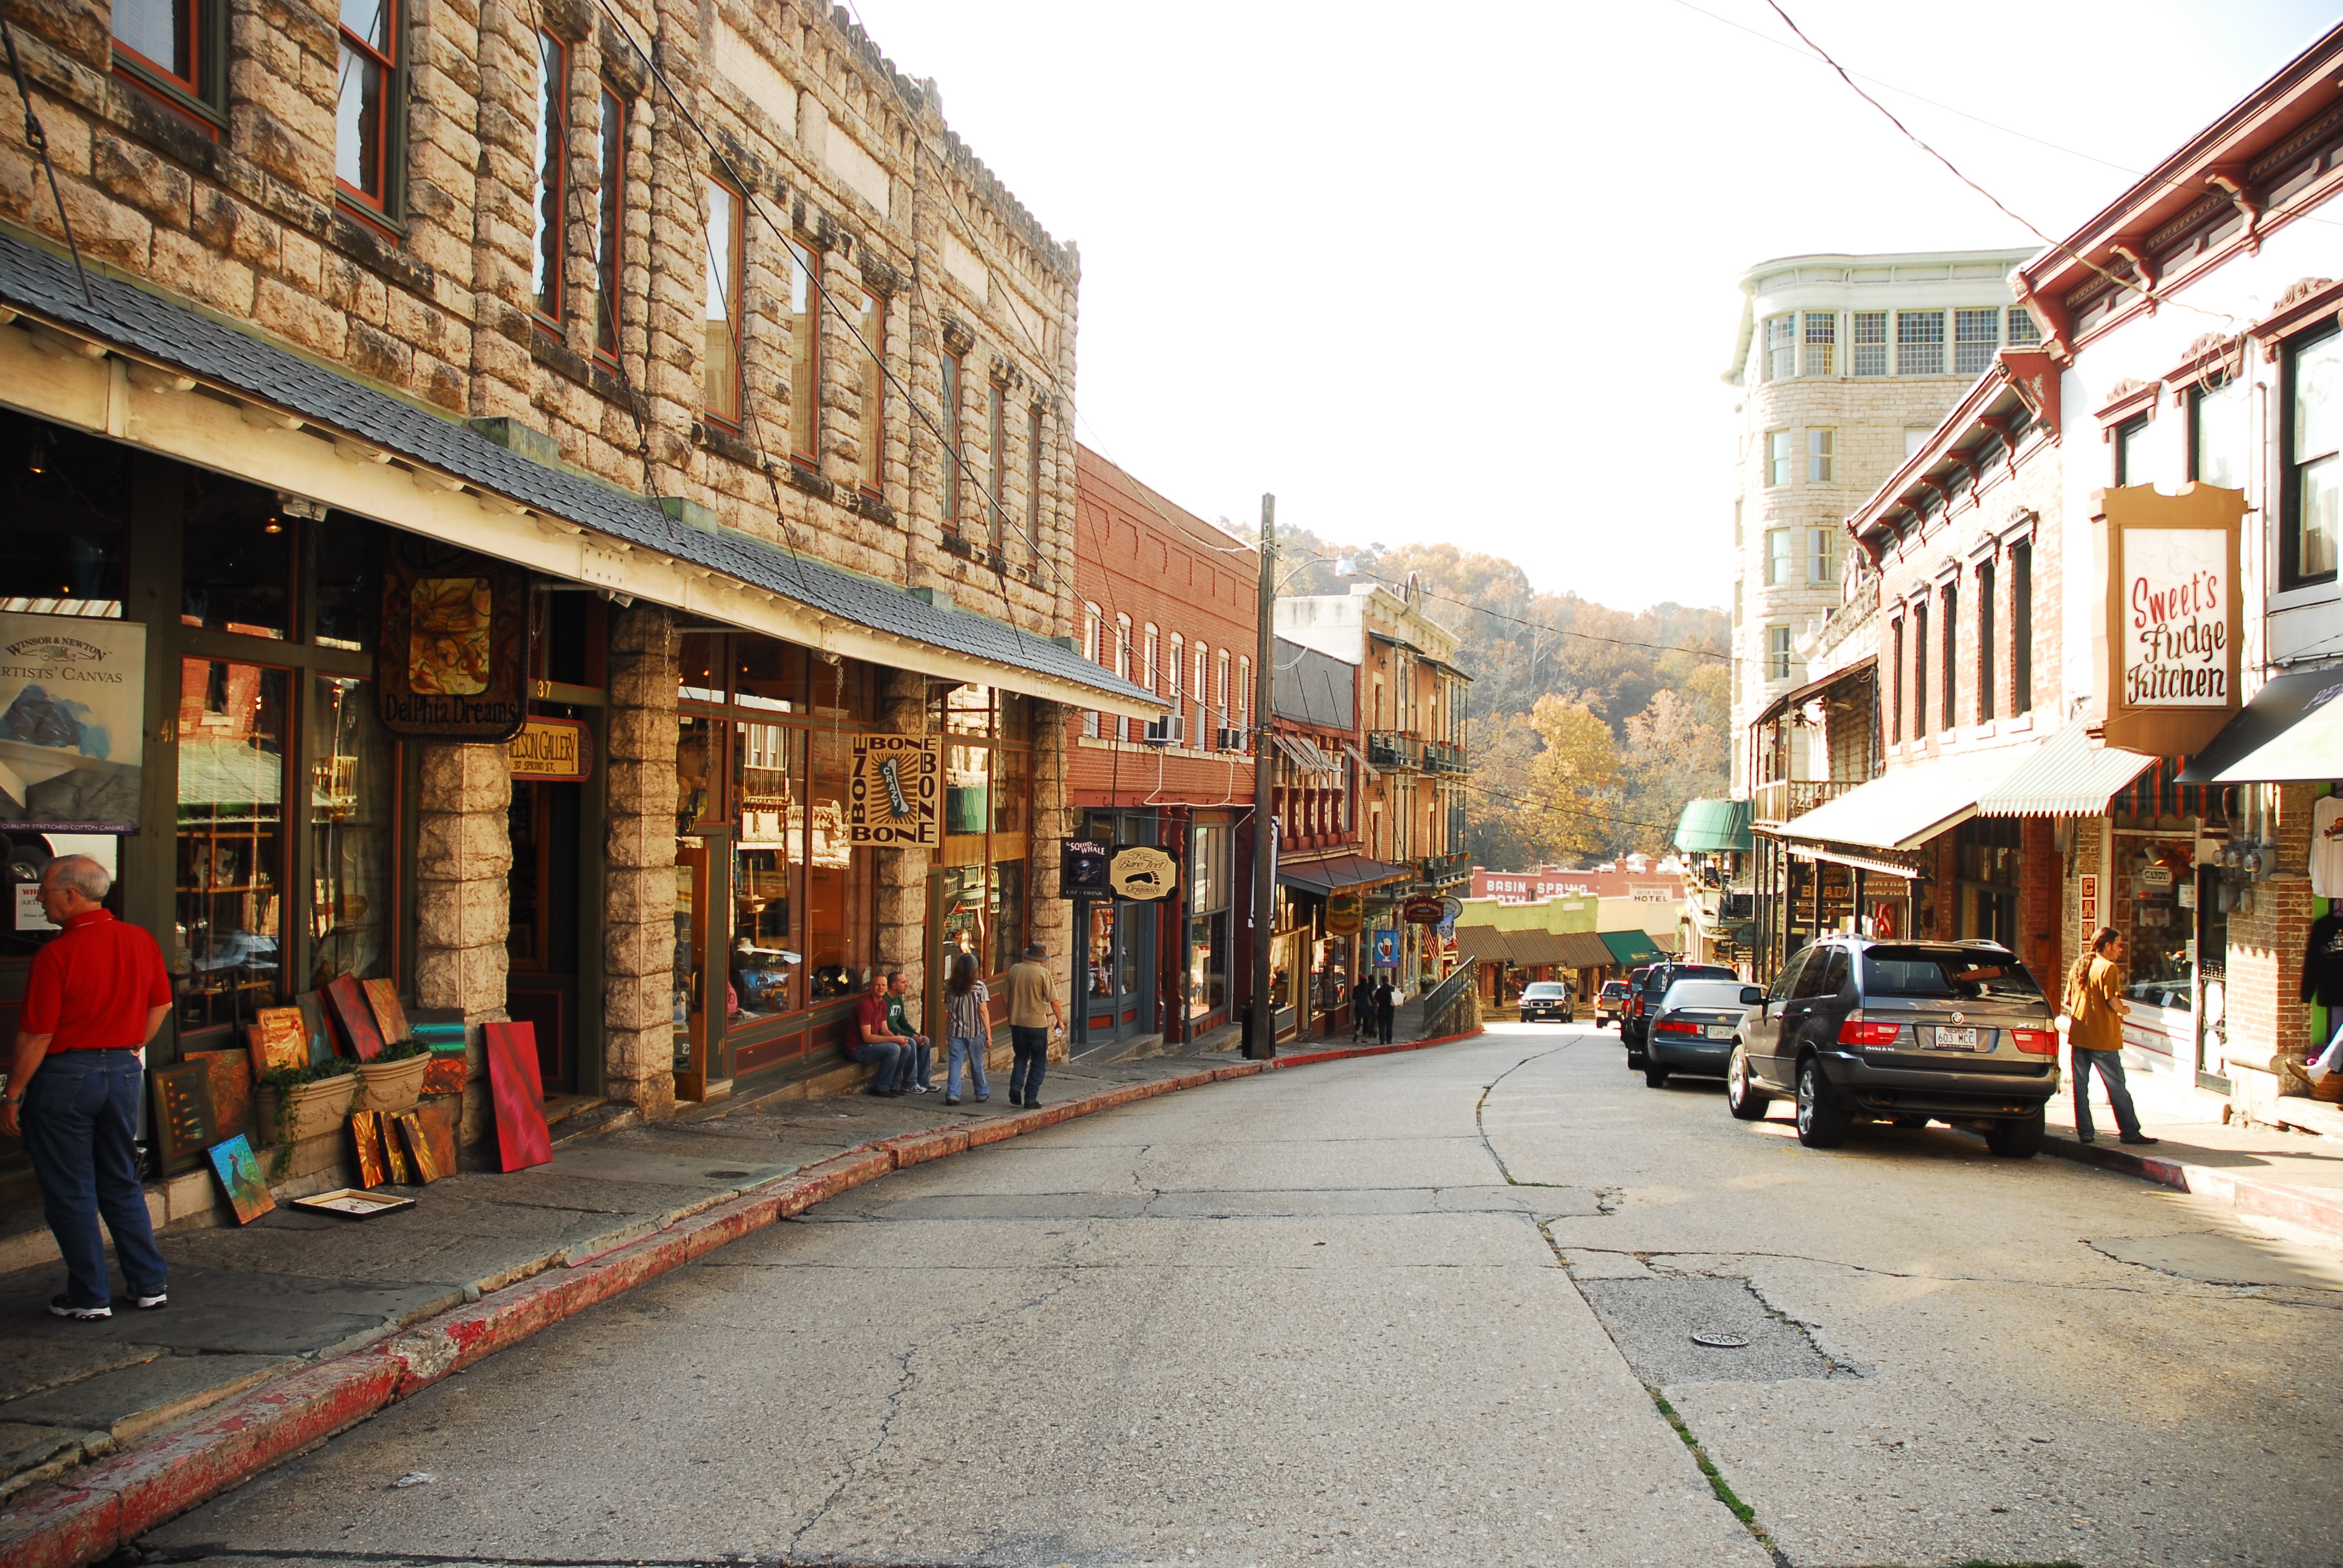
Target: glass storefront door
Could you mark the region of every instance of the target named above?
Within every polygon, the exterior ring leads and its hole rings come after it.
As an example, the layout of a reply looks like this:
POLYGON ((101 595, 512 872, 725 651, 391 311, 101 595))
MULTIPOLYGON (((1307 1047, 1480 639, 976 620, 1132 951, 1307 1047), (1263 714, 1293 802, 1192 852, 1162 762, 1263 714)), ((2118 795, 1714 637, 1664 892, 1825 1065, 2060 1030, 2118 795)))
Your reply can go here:
POLYGON ((1082 1040, 1094 1042, 1148 1032, 1154 1029, 1154 964, 1151 961, 1156 934, 1156 906, 1151 903, 1106 900, 1076 904, 1076 923, 1084 943, 1081 957, 1083 971, 1078 978, 1082 998, 1076 1015, 1082 1040))

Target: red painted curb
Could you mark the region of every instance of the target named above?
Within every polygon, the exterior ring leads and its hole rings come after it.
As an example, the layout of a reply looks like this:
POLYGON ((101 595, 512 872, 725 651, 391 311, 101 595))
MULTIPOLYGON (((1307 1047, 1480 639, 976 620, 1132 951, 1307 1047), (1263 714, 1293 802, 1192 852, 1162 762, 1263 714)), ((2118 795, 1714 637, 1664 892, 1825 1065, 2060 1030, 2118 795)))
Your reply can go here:
POLYGON ((2044 1151, 2061 1158, 2141 1179, 2177 1191, 2215 1199, 2238 1210, 2303 1225, 2343 1241, 2343 1197, 2268 1181, 2216 1168, 2081 1144, 2078 1141, 2055 1136, 2044 1140, 2044 1151))
POLYGON ((753 1231, 891 1171, 1142 1100, 1281 1068, 1417 1049, 1470 1037, 1458 1037, 1234 1062, 1099 1092, 970 1125, 902 1134, 831 1158, 600 1254, 542 1271, 377 1345, 282 1376, 219 1407, 208 1418, 85 1470, 10 1511, 0 1523, 0 1562, 7 1568, 77 1568, 377 1412, 547 1328, 753 1231))

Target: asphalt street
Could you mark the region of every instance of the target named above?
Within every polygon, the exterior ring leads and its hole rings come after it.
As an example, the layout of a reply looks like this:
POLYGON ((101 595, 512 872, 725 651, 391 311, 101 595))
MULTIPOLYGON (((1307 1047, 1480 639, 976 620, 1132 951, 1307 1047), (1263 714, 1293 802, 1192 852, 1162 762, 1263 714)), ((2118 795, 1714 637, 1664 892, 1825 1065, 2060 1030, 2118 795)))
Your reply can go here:
POLYGON ((1609 1031, 1503 1024, 1461 1045, 1258 1077, 1158 1099, 897 1174, 746 1239, 458 1375, 153 1534, 147 1551, 210 1562, 1122 1563, 1899 1564, 1988 1563, 2329 1564, 2343 1559, 2337 1343, 2343 1339, 2343 1257, 2180 1194, 2057 1161, 2002 1161, 1962 1132, 1863 1130, 1831 1153, 1800 1149, 1785 1118, 1736 1124, 1711 1083, 1646 1090, 1609 1031))

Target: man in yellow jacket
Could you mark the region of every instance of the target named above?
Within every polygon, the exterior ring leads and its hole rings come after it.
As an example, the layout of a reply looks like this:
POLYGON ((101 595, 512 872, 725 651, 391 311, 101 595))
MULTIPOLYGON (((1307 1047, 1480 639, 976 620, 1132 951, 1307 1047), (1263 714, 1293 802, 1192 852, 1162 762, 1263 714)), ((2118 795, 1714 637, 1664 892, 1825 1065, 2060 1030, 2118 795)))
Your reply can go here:
POLYGON ((2096 1136, 2089 1102, 2090 1077, 2095 1070, 2103 1082, 2118 1127, 2121 1142, 2131 1145, 2153 1144, 2159 1141, 2143 1133, 2127 1083, 2121 1053, 2123 1044, 2122 1020, 2129 1006, 2122 993, 2127 940, 2115 928, 2103 927, 2095 934, 2090 953, 2077 962, 2068 982, 2067 1009, 2073 1020, 2068 1037, 2073 1054, 2073 1088, 2077 1134, 2084 1143, 2093 1142, 2096 1136))

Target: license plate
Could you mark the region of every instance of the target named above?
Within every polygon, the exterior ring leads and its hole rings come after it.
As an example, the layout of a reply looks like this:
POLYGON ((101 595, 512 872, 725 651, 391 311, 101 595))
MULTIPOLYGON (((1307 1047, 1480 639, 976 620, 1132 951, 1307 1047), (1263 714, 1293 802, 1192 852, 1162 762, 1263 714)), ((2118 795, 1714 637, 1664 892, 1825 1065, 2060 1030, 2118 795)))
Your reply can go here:
POLYGON ((1938 1027, 1935 1030, 1933 1042, 1936 1049, 1976 1050, 1979 1044, 1979 1030, 1974 1027, 1963 1028, 1938 1027))
POLYGON ((1705 1027, 1705 1037, 1711 1040, 1730 1040, 1735 1037, 1736 1031, 1735 1025, 1711 1024, 1705 1027))

